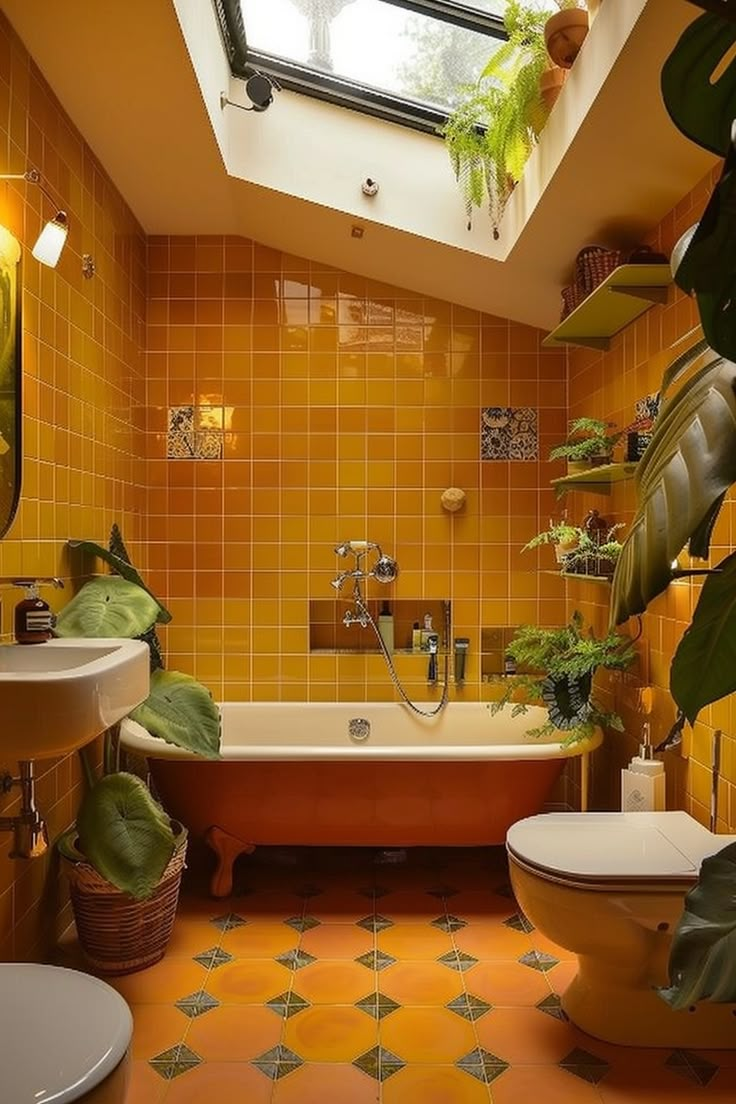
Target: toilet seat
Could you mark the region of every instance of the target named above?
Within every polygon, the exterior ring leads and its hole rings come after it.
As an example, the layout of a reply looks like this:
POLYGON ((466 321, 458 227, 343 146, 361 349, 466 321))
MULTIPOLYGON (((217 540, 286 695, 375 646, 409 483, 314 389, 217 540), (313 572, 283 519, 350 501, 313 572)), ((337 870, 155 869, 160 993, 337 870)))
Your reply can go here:
POLYGON ((570 813, 537 815, 518 822, 507 833, 507 850, 511 859, 524 869, 547 881, 595 891, 684 892, 695 882, 703 859, 725 847, 734 837, 713 834, 683 811, 646 813, 570 813))
POLYGON ((2 1070, 1 1098, 13 1104, 69 1104, 82 1098, 110 1075, 122 1060, 129 1046, 132 1033, 132 1016, 124 999, 107 984, 87 974, 59 967, 21 963, 1 963, 0 968, 0 1066, 2 1070))

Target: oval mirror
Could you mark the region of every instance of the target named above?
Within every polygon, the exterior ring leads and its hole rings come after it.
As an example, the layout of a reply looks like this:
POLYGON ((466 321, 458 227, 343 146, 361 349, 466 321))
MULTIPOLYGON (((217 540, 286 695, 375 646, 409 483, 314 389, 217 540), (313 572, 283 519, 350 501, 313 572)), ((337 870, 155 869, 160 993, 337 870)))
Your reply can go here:
POLYGON ((21 446, 21 348, 22 344, 21 323, 20 245, 8 230, 0 226, 0 537, 7 533, 16 511, 20 494, 22 453, 21 446))

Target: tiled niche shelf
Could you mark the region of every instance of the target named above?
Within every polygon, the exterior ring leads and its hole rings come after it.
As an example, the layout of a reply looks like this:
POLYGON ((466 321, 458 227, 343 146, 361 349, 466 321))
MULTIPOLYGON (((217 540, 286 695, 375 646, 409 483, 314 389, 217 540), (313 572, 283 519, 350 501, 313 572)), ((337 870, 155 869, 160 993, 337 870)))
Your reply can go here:
POLYGON ((618 267, 559 324, 541 343, 553 347, 569 344, 607 351, 610 346, 610 339, 655 304, 662 304, 667 301, 668 287, 673 282, 669 264, 627 264, 618 267))
POLYGON ((612 484, 633 479, 637 466, 637 462, 619 462, 591 468, 552 480, 552 485, 556 488, 558 495, 574 489, 579 489, 596 493, 610 494, 612 484))
MULTIPOLYGON (((359 624, 343 625, 345 611, 354 609, 354 603, 347 597, 332 599, 312 599, 309 603, 309 649, 311 653, 336 654, 379 654, 380 650, 373 630, 370 625, 363 628, 359 624)), ((441 600, 428 601, 421 599, 392 599, 388 597, 386 601, 394 619, 394 645, 393 654, 421 656, 426 661, 429 653, 425 650, 418 650, 412 647, 412 634, 415 621, 423 628, 425 615, 429 613, 432 618, 432 631, 439 635, 439 654, 445 654, 448 644, 445 628, 445 603, 441 600)), ((385 600, 379 598, 369 598, 365 603, 376 623, 385 600)))

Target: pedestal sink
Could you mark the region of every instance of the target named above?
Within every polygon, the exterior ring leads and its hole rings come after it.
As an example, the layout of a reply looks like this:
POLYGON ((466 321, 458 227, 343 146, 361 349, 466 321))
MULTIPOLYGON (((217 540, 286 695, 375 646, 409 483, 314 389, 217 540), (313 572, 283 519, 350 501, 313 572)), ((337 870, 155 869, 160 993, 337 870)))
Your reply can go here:
POLYGON ((16 761, 57 757, 77 749, 125 716, 149 695, 149 648, 144 642, 124 639, 78 639, 66 638, 33 645, 0 645, 0 767, 10 767, 16 761))

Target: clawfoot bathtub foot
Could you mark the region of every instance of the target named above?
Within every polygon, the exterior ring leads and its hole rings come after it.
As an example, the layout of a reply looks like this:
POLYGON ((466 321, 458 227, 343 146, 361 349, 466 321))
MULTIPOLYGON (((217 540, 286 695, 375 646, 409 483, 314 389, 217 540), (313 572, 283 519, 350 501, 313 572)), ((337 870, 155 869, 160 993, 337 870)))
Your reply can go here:
POLYGON ((232 893, 233 883, 233 865, 235 861, 241 854, 254 852, 255 844, 243 841, 226 832, 217 826, 213 825, 205 832, 205 840, 214 852, 217 860, 217 865, 210 882, 210 892, 213 897, 220 898, 228 896, 232 893))

